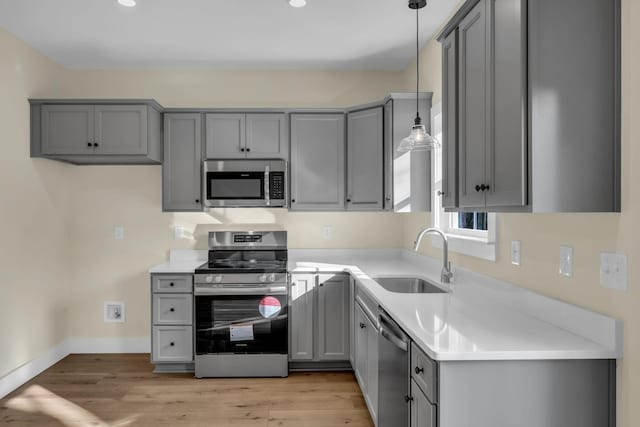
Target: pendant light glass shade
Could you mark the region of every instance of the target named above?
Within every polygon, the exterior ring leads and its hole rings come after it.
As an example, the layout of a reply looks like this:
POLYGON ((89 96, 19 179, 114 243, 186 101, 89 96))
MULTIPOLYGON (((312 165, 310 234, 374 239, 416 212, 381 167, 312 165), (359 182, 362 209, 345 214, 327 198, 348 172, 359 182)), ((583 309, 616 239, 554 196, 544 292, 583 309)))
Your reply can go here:
POLYGON ((409 135, 401 141, 397 149, 398 152, 423 151, 432 150, 440 147, 440 143, 426 131, 426 127, 421 123, 421 119, 419 113, 419 36, 418 32, 419 26, 418 10, 426 6, 426 1, 422 0, 409 0, 409 8, 416 10, 416 116, 414 124, 409 135))

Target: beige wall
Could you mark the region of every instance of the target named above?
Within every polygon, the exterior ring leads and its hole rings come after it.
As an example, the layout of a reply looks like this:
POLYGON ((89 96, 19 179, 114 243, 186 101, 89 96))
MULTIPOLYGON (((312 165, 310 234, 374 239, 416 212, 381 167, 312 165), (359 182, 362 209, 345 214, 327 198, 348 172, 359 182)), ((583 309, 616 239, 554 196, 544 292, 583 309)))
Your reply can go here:
POLYGON ((29 158, 29 110, 28 97, 49 97, 59 82, 63 69, 0 29, 0 144, 2 151, 0 158, 0 221, 5 227, 0 246, 0 271, 2 277, 0 309, 0 377, 60 343, 66 336, 66 319, 68 299, 69 244, 67 205, 70 196, 67 185, 71 168, 63 164, 40 160, 34 161, 29 158))
MULTIPOLYGON (((637 119, 640 115, 640 57, 637 53, 637 46, 640 41, 640 28, 631 24, 640 22, 640 2, 633 0, 623 0, 622 23, 622 104, 622 214, 497 214, 497 261, 491 262, 455 254, 451 258, 454 264, 525 287, 544 294, 607 314, 624 320, 624 360, 618 363, 618 426, 630 427, 640 425, 640 408, 634 402, 640 401, 640 271, 636 263, 640 258, 640 230, 637 225, 640 218, 640 168, 633 166, 640 164, 640 127, 637 119), (629 291, 621 292, 602 288, 599 283, 599 254, 604 251, 624 253, 628 256, 629 291), (574 247, 574 276, 570 278, 561 277, 558 273, 559 248, 560 244, 574 247), (522 262, 520 267, 510 265, 510 244, 511 240, 520 240, 522 245, 522 262)), ((441 53, 430 44, 421 51, 421 64, 425 64, 422 90, 439 90, 441 74, 441 53)), ((405 224, 405 248, 411 248, 417 232, 422 228, 431 224, 431 214, 407 214, 405 224)), ((440 258, 440 252, 425 241, 422 252, 440 258)))

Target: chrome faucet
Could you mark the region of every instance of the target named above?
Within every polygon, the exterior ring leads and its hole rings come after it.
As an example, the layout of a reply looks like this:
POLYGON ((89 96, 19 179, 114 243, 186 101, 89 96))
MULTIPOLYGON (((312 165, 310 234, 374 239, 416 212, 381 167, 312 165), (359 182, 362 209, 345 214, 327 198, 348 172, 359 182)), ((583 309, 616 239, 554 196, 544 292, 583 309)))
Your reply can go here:
POLYGON ((424 229, 419 233, 415 242, 414 249, 417 252, 422 240, 425 235, 430 234, 437 234, 442 238, 443 242, 443 266, 441 272, 441 283, 450 283, 453 277, 453 273, 451 270, 451 265, 448 259, 448 240, 446 236, 443 232, 436 228, 428 228, 424 229))

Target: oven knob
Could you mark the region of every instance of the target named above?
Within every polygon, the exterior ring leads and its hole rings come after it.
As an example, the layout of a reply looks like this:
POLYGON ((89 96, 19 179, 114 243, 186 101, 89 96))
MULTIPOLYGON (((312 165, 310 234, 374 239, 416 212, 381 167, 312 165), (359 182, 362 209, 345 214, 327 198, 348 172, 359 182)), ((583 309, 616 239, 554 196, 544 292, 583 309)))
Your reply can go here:
POLYGON ((276 279, 276 277, 274 273, 272 273, 269 275, 269 279, 268 279, 270 282, 274 282, 276 279))
POLYGON ((267 281, 267 277, 264 273, 263 275, 261 275, 259 279, 261 283, 262 282, 266 282, 267 281))
POLYGON ((206 277, 206 282, 211 283, 213 280, 213 276, 209 276, 211 275, 207 276, 206 277))
POLYGON ((223 275, 218 275, 214 277, 216 278, 215 279, 216 283, 220 283, 221 282, 223 277, 221 276, 223 275))

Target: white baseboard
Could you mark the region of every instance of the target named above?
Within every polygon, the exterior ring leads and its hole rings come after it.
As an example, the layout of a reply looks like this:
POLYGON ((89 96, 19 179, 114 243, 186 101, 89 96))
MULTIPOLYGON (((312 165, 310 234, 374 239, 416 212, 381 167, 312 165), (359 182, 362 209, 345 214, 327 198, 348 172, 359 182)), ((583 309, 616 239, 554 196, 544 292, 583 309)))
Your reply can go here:
POLYGON ((66 340, 38 357, 26 363, 0 378, 0 398, 2 398, 53 365, 68 355, 68 344, 66 340))
POLYGON ((144 338, 109 338, 87 339, 68 339, 60 343, 40 356, 26 363, 0 378, 0 398, 2 398, 70 354, 76 354, 99 353, 105 354, 110 353, 150 353, 150 338, 146 337, 144 338))
POLYGON ((147 337, 143 338, 95 338, 78 339, 76 338, 68 339, 69 354, 80 354, 97 353, 101 354, 116 353, 150 353, 150 338, 147 337))

